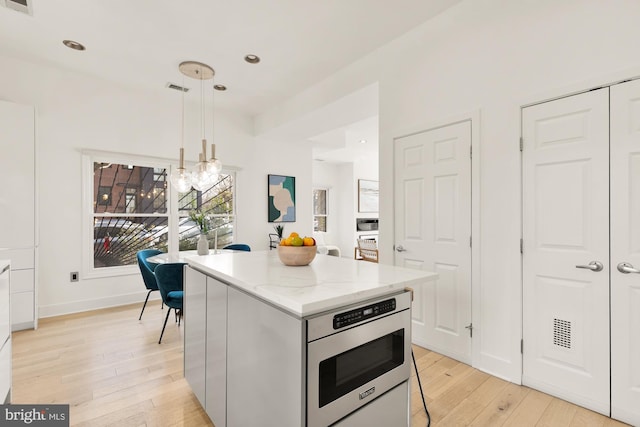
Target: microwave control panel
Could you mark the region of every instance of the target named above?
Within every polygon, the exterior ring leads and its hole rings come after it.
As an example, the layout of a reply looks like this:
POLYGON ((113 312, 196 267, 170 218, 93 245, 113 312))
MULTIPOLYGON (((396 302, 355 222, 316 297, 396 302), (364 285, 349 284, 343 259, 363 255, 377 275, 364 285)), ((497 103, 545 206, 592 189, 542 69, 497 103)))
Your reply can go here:
POLYGON ((393 298, 355 309, 334 315, 333 320, 333 328, 338 329, 349 326, 356 323, 396 310, 396 302, 395 298, 393 298))

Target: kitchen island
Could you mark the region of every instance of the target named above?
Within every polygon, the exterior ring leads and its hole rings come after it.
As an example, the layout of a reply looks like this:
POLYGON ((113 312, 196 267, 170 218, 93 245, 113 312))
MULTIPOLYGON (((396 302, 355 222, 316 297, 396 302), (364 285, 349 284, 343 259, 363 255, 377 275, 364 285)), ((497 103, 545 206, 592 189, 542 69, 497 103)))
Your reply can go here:
MULTIPOLYGON (((283 266, 275 251, 207 255, 190 258, 185 271, 185 377, 216 427, 260 425, 275 426, 327 425, 343 418, 339 411, 355 411, 360 407, 373 408, 371 401, 388 401, 408 424, 408 380, 410 365, 410 297, 404 288, 419 286, 438 277, 435 273, 318 255, 310 265, 301 267, 283 266), (355 352, 346 365, 333 366, 334 377, 340 377, 340 369, 358 369, 363 372, 328 387, 314 370, 323 369, 311 364, 315 353, 321 354, 326 349, 316 351, 313 346, 323 342, 321 330, 328 327, 330 339, 344 344, 356 329, 362 337, 378 332, 373 325, 386 325, 394 331, 367 342, 348 345, 380 353, 379 366, 359 368, 355 352), (363 377, 377 370, 394 386, 394 393, 388 392, 377 380, 363 377), (309 386, 310 378, 328 392, 317 396, 317 385, 309 386), (349 385, 356 380, 362 381, 361 391, 349 385), (342 398, 331 397, 331 393, 341 393, 342 398), (322 326, 320 321, 329 322, 327 327, 322 326), (395 387, 402 382, 403 388, 395 387)), ((386 408, 381 412, 394 413, 386 408)))

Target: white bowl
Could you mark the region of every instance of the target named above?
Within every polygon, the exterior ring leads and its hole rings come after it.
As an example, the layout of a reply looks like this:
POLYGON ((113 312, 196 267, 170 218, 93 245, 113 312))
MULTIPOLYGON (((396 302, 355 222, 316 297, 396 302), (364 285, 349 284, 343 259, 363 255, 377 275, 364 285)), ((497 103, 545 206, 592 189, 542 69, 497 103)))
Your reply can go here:
POLYGON ((282 263, 288 266, 302 266, 307 265, 315 258, 317 250, 317 246, 288 246, 278 245, 278 255, 282 263))

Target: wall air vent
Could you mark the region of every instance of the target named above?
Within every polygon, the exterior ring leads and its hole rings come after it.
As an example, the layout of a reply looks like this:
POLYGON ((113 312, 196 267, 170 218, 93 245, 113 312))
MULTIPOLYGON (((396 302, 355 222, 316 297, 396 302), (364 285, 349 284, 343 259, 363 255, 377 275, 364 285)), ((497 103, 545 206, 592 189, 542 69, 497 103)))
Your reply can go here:
POLYGON ((184 87, 171 83, 167 83, 166 86, 167 88, 176 90, 184 92, 188 92, 189 90, 189 88, 184 87))
POLYGON ((0 5, 7 7, 7 8, 15 10, 33 16, 32 4, 33 0, 0 0, 0 5))

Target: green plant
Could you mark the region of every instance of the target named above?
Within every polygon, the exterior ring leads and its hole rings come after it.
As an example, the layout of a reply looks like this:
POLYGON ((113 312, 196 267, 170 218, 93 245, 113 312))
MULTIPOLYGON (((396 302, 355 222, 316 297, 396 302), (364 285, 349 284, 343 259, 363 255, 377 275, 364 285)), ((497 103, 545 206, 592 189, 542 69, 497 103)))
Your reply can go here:
POLYGON ((194 221, 198 226, 201 232, 202 233, 206 233, 210 230, 209 219, 205 214, 199 210, 191 210, 189 214, 190 219, 194 221))
POLYGON ((279 238, 282 238, 283 236, 284 229, 284 225, 277 224, 279 225, 275 225, 274 228, 279 238))

